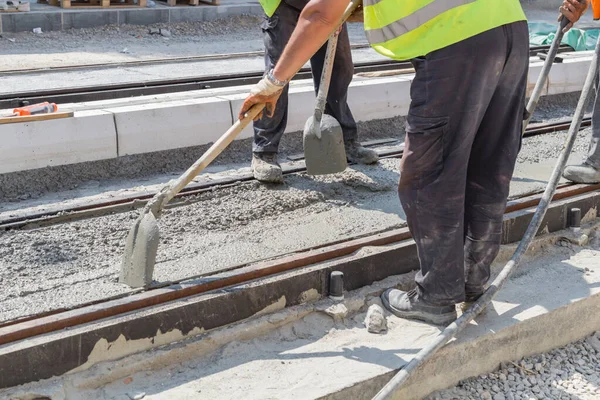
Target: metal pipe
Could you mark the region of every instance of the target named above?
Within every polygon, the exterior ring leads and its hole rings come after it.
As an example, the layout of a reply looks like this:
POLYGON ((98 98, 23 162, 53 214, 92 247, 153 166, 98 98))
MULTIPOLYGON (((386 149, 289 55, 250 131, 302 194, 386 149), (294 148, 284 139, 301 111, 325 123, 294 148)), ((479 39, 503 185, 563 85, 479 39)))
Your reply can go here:
POLYGON ((548 54, 533 91, 526 108, 528 113, 527 118, 523 125, 523 132, 526 129, 538 104, 538 102, 555 58, 558 51, 564 34, 563 30, 569 22, 569 19, 563 17, 560 23, 552 43, 548 52, 548 54))
POLYGON ((454 337, 487 307, 496 294, 505 284, 510 276, 519 264, 522 257, 530 245, 539 229, 562 175, 565 166, 572 149, 579 130, 598 70, 598 62, 600 51, 600 38, 599 38, 583 89, 569 130, 568 137, 540 202, 524 236, 512 257, 482 296, 463 314, 436 337, 433 342, 425 347, 402 369, 380 391, 372 400, 392 399, 394 395, 408 379, 414 371, 423 364, 438 350, 454 337))

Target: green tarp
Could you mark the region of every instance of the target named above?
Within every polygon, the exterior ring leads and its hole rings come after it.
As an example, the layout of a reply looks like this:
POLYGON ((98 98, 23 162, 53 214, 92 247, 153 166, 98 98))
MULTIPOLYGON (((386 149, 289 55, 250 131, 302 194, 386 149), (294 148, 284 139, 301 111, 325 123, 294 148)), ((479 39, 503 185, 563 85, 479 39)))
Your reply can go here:
MULTIPOLYGON (((590 50, 594 50, 598 37, 600 33, 600 29, 581 30, 581 29, 572 28, 571 30, 564 35, 561 44, 569 45, 577 51, 590 50)), ((550 45, 554 38, 559 24, 552 24, 541 22, 529 22, 529 35, 530 45, 550 45)))

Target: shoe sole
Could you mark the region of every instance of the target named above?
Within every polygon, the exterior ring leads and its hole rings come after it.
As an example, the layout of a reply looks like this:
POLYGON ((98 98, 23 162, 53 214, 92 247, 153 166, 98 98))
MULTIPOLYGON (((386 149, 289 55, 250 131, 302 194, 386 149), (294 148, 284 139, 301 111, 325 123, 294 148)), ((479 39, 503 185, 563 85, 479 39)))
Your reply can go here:
POLYGON ((456 312, 452 313, 443 314, 437 315, 428 314, 423 312, 416 311, 410 312, 402 311, 397 309, 392 306, 384 295, 385 293, 380 296, 383 303, 387 310, 399 318, 423 321, 429 323, 437 325, 448 325, 456 320, 458 316, 457 316, 456 312))

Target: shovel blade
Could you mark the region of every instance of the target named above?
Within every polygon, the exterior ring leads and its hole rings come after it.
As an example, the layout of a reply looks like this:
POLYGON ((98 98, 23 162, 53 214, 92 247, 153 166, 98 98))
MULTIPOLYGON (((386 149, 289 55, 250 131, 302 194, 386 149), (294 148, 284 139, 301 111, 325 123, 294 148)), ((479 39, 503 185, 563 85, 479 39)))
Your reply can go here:
POLYGON ((156 257, 160 236, 157 220, 152 212, 146 212, 137 219, 134 225, 129 232, 126 242, 125 251, 119 281, 128 285, 133 288, 145 287, 151 284, 156 257))
POLYGON ((347 160, 344 146, 344 142, 342 129, 338 121, 330 115, 324 114, 320 125, 321 137, 318 137, 318 127, 316 127, 314 117, 310 117, 306 123, 303 136, 304 153, 307 172, 310 175, 322 175, 338 173, 344 171, 347 167, 347 160))

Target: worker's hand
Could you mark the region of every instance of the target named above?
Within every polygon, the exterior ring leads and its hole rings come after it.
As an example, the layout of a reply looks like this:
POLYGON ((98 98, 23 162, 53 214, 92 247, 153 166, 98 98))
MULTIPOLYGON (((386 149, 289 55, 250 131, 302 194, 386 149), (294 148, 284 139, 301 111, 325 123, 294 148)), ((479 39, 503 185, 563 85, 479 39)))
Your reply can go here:
POLYGON ((347 22, 364 22, 364 17, 363 6, 362 2, 361 2, 347 20, 347 22))
MULTIPOLYGON (((251 90, 249 95, 245 100, 239 113, 238 119, 242 120, 247 111, 254 105, 264 103, 268 117, 272 117, 278 100, 284 87, 276 85, 267 79, 267 77, 263 77, 263 79, 256 84, 251 90)), ((263 115, 263 110, 254 120, 260 119, 263 115)))
POLYGON ((568 32, 573 26, 581 17, 586 11, 588 7, 588 0, 563 0, 563 5, 559 9, 561 14, 559 16, 558 21, 562 21, 562 18, 566 18, 570 21, 568 25, 563 29, 563 33, 568 32))

